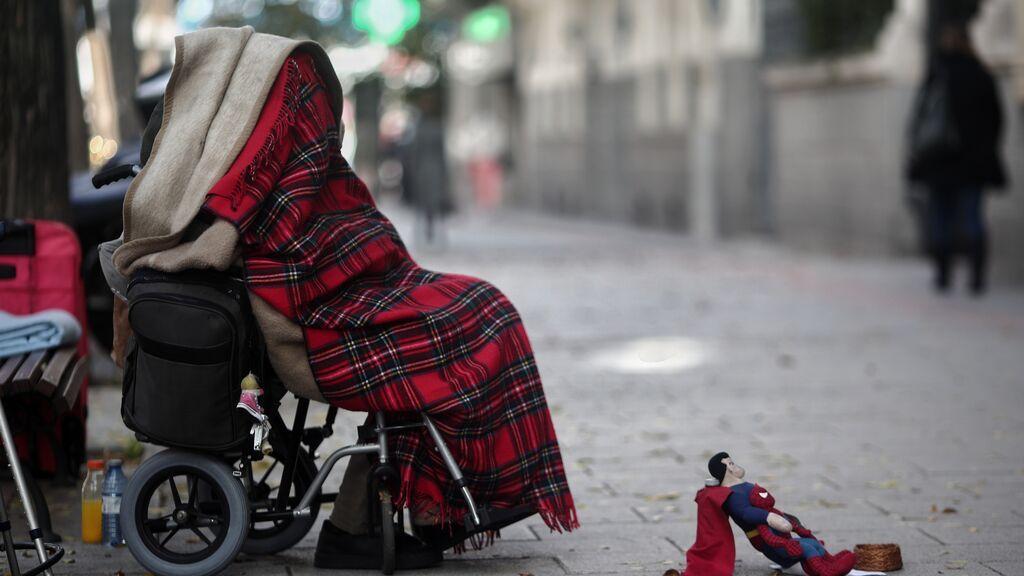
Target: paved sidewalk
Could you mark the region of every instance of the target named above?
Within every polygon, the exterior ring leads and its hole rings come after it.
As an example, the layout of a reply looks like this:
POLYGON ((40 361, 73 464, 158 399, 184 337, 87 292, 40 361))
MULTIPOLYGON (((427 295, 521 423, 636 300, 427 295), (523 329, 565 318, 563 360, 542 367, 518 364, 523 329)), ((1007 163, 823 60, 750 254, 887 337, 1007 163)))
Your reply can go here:
MULTIPOLYGON (((775 492, 780 507, 797 515, 835 550, 862 542, 898 542, 902 547, 906 576, 945 574, 1019 576, 1024 568, 1024 292, 998 287, 985 299, 930 294, 926 266, 911 261, 845 260, 796 253, 754 242, 731 242, 704 249, 679 236, 504 212, 496 216, 464 218, 450 225, 447 250, 411 248, 424 267, 482 276, 504 290, 521 311, 535 347, 583 525, 576 534, 551 534, 537 518, 509 529, 495 546, 451 559, 428 574, 650 574, 679 566, 695 532, 694 492, 702 485, 708 456, 727 449, 752 478, 775 492)), ((60 574, 140 574, 128 552, 69 543, 75 564, 60 565, 60 574)), ((312 574, 313 533, 297 548, 271 559, 241 557, 229 574, 312 574)), ((119 388, 91 389, 93 445, 116 445, 123 436, 118 414, 119 388)), ((76 490, 54 490, 60 532, 77 534, 76 490)), ((740 576, 770 574, 767 564, 736 531, 740 576)), ((357 414, 339 423, 332 446, 351 441, 357 414)), ((406 239, 414 238, 402 213, 393 211, 406 239)))

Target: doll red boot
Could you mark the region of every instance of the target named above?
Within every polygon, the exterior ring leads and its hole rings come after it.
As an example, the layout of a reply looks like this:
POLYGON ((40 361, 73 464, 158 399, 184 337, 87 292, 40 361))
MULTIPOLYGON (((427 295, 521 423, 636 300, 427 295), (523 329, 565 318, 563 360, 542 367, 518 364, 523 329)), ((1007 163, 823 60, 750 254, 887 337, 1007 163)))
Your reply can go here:
POLYGON ((812 564, 810 560, 816 560, 820 558, 816 558, 814 559, 805 559, 800 562, 801 567, 807 576, 821 576, 818 572, 815 564, 812 564))
POLYGON ((828 555, 805 559, 800 564, 808 576, 845 576, 853 569, 856 559, 854 553, 842 554, 835 556, 828 555))
POLYGON ((855 566, 856 563, 856 557, 855 553, 849 550, 843 550, 833 556, 838 561, 845 562, 847 557, 851 558, 855 566))

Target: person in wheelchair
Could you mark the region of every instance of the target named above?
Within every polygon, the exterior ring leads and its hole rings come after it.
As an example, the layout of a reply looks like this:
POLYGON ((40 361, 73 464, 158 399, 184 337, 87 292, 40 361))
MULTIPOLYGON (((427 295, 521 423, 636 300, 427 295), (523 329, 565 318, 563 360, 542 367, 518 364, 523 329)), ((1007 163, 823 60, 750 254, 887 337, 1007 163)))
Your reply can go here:
MULTIPOLYGON (((124 200, 124 234, 100 248, 108 281, 121 298, 116 306, 114 358, 122 365, 132 361, 127 300, 131 300, 128 279, 150 270, 166 274, 241 267, 245 293, 272 369, 288 392, 346 410, 385 414, 405 423, 427 414, 433 428, 398 426, 388 437, 389 464, 394 470, 397 484, 389 494, 395 510, 408 509, 418 537, 402 533, 397 535, 398 567, 413 568, 439 563, 442 551, 536 513, 553 530, 574 530, 578 523, 555 432, 528 337, 517 311, 498 289, 479 278, 424 270, 413 260, 391 222, 378 209, 367 188, 341 155, 341 89, 332 66, 320 46, 252 32, 252 28, 199 30, 176 39, 177 60, 165 98, 148 127, 142 167, 124 200), (463 519, 476 514, 461 496, 468 488, 483 510, 505 511, 501 522, 465 525, 463 519), (465 477, 455 478, 431 438, 445 443, 465 477)), ((314 563, 322 568, 369 568, 381 565, 379 537, 372 529, 366 488, 376 457, 357 453, 350 460, 329 521, 323 522, 314 563)))

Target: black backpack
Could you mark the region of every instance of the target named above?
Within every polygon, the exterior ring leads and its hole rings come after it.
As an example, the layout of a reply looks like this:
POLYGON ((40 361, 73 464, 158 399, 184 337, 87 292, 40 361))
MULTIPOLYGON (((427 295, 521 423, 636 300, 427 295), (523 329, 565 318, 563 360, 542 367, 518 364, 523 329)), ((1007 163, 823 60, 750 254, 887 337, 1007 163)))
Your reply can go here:
POLYGON ((908 172, 912 180, 921 180, 929 169, 955 159, 961 151, 961 138, 953 111, 949 73, 944 67, 936 65, 930 73, 925 84, 916 96, 908 138, 908 172))
POLYGON ((246 440, 251 421, 235 407, 240 395, 240 384, 254 360, 258 331, 253 324, 243 281, 221 272, 195 271, 173 274, 144 269, 135 273, 128 284, 129 320, 134 334, 126 360, 123 383, 122 416, 126 425, 146 441, 173 447, 221 451, 239 446, 246 440))

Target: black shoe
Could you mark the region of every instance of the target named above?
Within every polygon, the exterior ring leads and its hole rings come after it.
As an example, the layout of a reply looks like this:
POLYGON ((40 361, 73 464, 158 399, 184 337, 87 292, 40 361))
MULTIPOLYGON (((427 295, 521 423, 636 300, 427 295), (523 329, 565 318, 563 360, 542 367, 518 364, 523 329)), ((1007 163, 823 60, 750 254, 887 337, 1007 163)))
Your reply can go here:
MULTIPOLYGON (((381 556, 382 552, 381 539, 376 535, 352 535, 336 527, 329 521, 324 521, 318 541, 314 558, 314 566, 318 568, 331 569, 380 569, 382 565, 381 556)), ((429 546, 400 530, 396 530, 397 568, 405 570, 425 568, 437 565, 443 560, 443 552, 429 546)))

